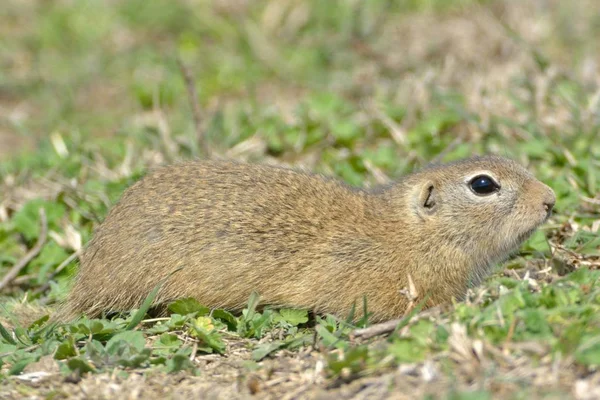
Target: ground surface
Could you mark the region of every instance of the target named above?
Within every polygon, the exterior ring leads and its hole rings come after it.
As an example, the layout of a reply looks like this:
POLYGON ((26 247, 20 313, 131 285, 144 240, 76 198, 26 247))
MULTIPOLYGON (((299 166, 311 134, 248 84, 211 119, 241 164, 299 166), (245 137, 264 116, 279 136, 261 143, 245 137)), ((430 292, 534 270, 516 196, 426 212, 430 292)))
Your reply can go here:
POLYGON ((600 41, 600 4, 595 1, 458 1, 452 6, 441 0, 323 2, 318 0, 246 1, 29 1, 5 0, 0 29, 0 277, 20 263, 24 267, 0 289, 0 398, 451 398, 455 399, 556 398, 600 398, 600 271, 600 41), (187 300, 171 306, 169 318, 151 319, 143 309, 114 320, 99 320, 48 329, 37 319, 53 312, 77 267, 75 256, 123 190, 151 166, 175 160, 202 157, 207 141, 211 156, 305 166, 361 186, 386 182, 434 159, 451 160, 475 153, 497 153, 518 159, 557 192, 557 213, 518 253, 463 302, 407 317, 392 336, 355 339, 352 325, 327 317, 311 318, 297 310, 258 310, 252 298, 244 315, 213 312, 187 300))

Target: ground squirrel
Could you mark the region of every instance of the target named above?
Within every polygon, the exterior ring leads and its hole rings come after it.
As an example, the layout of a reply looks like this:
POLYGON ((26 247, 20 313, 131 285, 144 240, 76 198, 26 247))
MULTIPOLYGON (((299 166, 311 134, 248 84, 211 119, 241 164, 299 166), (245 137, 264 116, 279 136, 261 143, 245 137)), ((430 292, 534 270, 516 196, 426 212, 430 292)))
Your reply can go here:
POLYGON ((445 164, 428 166, 389 185, 367 190, 351 187, 331 178, 286 168, 221 161, 216 162, 194 161, 159 168, 130 187, 97 230, 82 256, 80 270, 70 295, 61 312, 63 317, 70 318, 83 314, 94 317, 105 311, 123 311, 138 307, 156 285, 180 267, 162 286, 156 301, 163 304, 178 298, 194 297, 204 306, 237 310, 244 308, 252 291, 260 295, 262 304, 310 309, 316 312, 346 316, 354 303, 361 305, 365 295, 372 322, 400 317, 406 310, 409 300, 403 292, 409 285, 409 274, 419 295, 428 294, 431 305, 463 298, 470 283, 478 284, 493 265, 509 256, 550 215, 555 202, 555 193, 516 162, 496 156, 485 156, 445 164))

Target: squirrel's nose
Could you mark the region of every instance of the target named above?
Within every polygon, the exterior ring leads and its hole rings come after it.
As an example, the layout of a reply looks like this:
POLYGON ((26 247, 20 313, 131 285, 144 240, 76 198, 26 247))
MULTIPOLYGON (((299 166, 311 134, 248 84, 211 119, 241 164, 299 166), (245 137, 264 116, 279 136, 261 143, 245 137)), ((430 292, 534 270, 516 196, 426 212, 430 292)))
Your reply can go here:
POLYGON ((547 187, 547 192, 543 200, 543 202, 544 208, 548 216, 549 217, 552 213, 556 200, 555 194, 551 188, 547 187))
POLYGON ((550 216, 551 216, 555 202, 544 202, 544 208, 549 217, 550 216))

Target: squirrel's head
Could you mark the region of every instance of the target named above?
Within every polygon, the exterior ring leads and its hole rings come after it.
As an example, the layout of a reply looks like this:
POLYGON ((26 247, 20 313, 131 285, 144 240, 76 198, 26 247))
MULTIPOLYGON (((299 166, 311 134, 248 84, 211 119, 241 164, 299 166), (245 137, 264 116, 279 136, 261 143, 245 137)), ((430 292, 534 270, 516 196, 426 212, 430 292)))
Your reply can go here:
POLYGON ((487 156, 467 159, 454 163, 429 166, 418 172, 408 176, 403 185, 403 201, 408 202, 409 216, 417 225, 423 226, 422 232, 428 232, 442 243, 454 245, 479 258, 486 264, 507 256, 518 248, 551 214, 555 201, 555 195, 552 189, 538 180, 522 166, 511 160, 495 156, 487 156))

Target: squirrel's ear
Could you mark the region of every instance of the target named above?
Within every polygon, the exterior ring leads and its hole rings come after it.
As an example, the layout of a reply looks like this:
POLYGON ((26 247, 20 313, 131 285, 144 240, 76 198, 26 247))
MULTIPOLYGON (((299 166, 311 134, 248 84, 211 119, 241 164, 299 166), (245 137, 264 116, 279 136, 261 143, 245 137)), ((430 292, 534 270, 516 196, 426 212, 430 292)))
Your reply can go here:
POLYGON ((416 204, 414 204, 419 214, 430 215, 434 213, 437 209, 438 201, 438 192, 435 185, 432 181, 428 181, 422 185, 419 191, 417 192, 414 200, 416 204))

